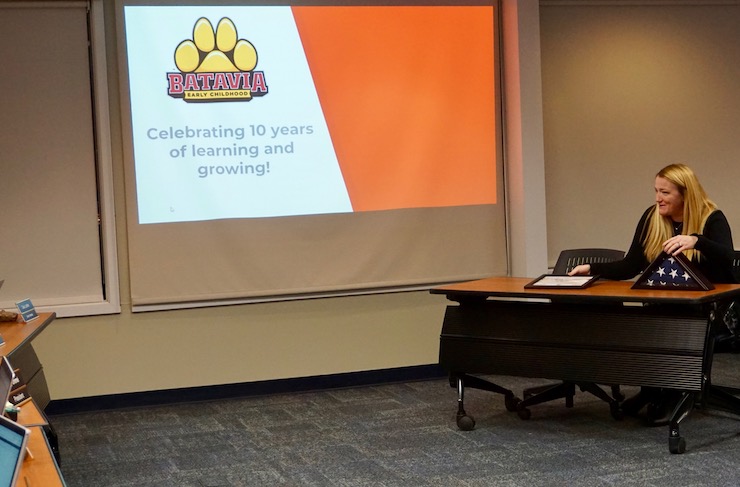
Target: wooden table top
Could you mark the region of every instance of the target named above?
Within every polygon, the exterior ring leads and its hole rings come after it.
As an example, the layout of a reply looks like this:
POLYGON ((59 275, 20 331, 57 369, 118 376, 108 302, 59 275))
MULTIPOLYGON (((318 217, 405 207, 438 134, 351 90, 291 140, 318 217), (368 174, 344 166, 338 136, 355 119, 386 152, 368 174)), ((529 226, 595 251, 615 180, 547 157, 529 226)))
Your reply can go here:
POLYGON ((48 421, 32 398, 29 398, 16 405, 20 410, 16 421, 17 423, 27 427, 48 425, 48 421))
POLYGON ((4 344, 0 346, 0 355, 5 355, 10 356, 16 350, 26 343, 30 341, 55 319, 56 313, 39 313, 37 318, 29 322, 0 322, 0 335, 4 339, 4 344))
POLYGON ((453 301, 466 298, 528 298, 551 299, 561 297, 577 298, 586 302, 597 301, 647 303, 674 303, 691 305, 708 303, 726 299, 740 298, 740 284, 715 284, 715 289, 707 291, 646 289, 630 289, 634 282, 624 281, 598 280, 586 288, 555 289, 551 288, 533 289, 525 289, 525 285, 531 282, 534 278, 493 277, 441 286, 429 290, 433 294, 443 294, 453 301))
POLYGON ((27 454, 20 472, 16 486, 19 487, 62 487, 65 485, 57 464, 53 456, 44 433, 41 426, 29 426, 30 434, 27 446, 29 454, 27 454))

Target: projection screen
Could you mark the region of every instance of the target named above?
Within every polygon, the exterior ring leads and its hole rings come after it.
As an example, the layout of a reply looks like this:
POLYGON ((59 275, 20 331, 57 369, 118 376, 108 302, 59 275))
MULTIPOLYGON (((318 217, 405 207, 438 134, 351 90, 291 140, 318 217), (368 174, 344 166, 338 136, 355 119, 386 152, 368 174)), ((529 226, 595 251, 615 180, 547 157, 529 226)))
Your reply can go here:
POLYGON ((279 299, 415 288, 507 272, 498 88, 496 8, 491 2, 386 4, 166 5, 120 2, 120 70, 124 96, 125 156, 131 294, 135 310, 165 305, 279 299))

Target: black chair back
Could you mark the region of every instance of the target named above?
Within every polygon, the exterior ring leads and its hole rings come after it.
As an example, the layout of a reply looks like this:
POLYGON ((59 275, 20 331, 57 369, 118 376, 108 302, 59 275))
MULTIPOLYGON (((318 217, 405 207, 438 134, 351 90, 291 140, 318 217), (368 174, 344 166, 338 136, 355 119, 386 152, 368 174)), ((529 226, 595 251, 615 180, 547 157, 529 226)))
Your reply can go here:
MULTIPOLYGON (((561 252, 555 265, 553 270, 553 274, 560 275, 566 274, 576 266, 587 263, 598 263, 615 261, 624 258, 624 252, 620 250, 601 248, 586 248, 582 249, 568 249, 561 252)), ((740 259, 740 256, 736 256, 736 259, 740 259)))
POLYGON ((740 251, 735 249, 734 253, 732 270, 735 278, 736 283, 740 283, 740 251))

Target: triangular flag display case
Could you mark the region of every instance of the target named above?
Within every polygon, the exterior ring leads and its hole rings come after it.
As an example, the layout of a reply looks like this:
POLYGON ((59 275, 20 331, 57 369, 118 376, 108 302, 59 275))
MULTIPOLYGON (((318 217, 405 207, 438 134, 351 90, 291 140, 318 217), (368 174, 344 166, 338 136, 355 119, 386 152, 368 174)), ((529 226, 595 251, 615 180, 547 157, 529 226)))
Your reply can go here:
POLYGON ((683 253, 672 256, 663 251, 648 267, 640 276, 632 287, 632 289, 690 290, 713 290, 714 286, 683 253))

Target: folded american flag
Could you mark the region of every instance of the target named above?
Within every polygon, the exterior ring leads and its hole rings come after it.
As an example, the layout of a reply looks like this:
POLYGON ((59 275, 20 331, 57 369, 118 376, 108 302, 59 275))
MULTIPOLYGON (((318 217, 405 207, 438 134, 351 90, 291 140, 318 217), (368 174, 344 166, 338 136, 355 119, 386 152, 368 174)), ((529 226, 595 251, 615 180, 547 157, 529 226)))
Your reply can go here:
POLYGON ((707 290, 711 290, 715 287, 684 254, 678 254, 674 257, 663 251, 639 277, 631 289, 644 289, 707 290))
POLYGON ((690 274, 681 264, 678 260, 671 256, 667 258, 659 265, 645 282, 646 286, 663 287, 678 287, 697 288, 697 283, 690 274))

